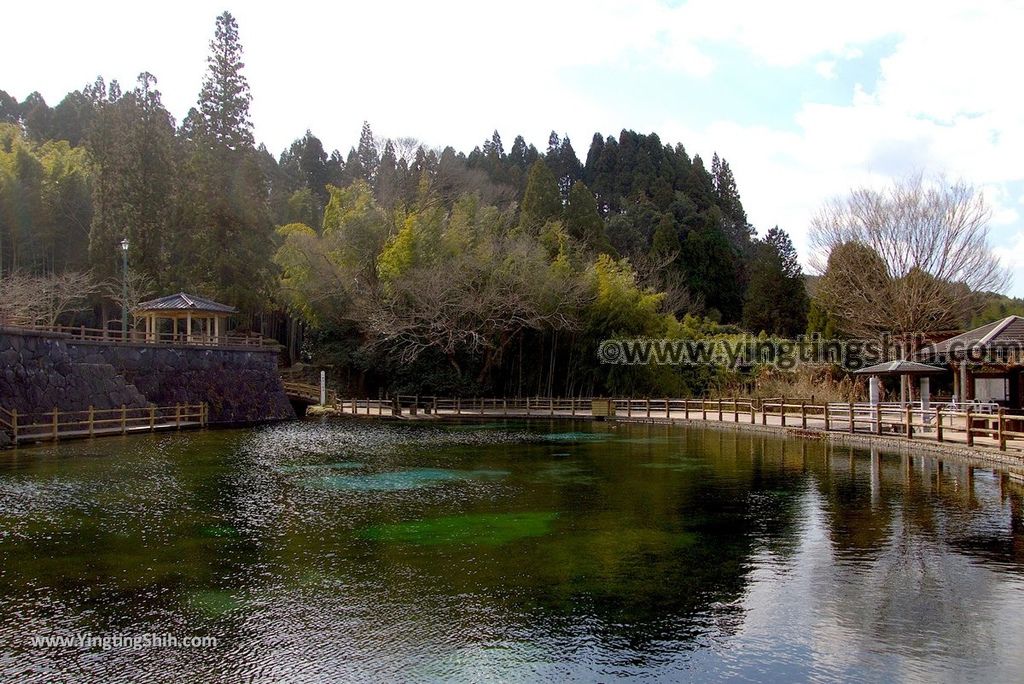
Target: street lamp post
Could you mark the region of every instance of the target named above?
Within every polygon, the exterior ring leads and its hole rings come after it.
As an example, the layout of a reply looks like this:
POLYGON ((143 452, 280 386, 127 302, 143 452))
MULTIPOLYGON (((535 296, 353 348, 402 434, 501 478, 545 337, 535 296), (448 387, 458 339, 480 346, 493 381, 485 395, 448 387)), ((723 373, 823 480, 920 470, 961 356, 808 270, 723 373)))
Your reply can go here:
POLYGON ((128 252, 129 242, 125 237, 120 243, 122 254, 123 269, 122 288, 122 333, 123 339, 127 339, 128 333, 128 285, 127 281, 128 277, 128 252))

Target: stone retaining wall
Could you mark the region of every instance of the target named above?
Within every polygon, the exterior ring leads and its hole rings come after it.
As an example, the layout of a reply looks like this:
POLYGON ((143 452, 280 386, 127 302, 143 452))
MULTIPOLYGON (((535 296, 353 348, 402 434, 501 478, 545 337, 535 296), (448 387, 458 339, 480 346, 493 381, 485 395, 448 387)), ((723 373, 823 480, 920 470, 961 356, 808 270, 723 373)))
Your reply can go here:
POLYGON ((294 410, 288 400, 277 372, 277 352, 273 349, 176 347, 132 343, 118 344, 81 341, 62 335, 5 329, 0 331, 0 406, 24 414, 38 414, 57 408, 62 411, 85 410, 91 405, 96 408, 137 407, 206 402, 211 423, 245 423, 294 418, 294 410))

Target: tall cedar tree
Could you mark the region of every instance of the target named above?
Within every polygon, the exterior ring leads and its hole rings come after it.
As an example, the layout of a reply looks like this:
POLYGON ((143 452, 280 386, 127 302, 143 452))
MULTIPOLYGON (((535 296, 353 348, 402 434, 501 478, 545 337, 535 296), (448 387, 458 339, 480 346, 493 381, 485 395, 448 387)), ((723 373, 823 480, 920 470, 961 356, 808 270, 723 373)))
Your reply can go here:
POLYGON ((233 151, 253 146, 252 124, 249 115, 249 108, 252 98, 247 80, 241 73, 244 66, 237 22, 229 12, 225 12, 216 19, 215 36, 209 45, 210 53, 207 60, 208 68, 199 97, 199 109, 202 119, 206 140, 233 151))
POLYGON ((243 66, 237 23, 229 12, 217 17, 214 40, 210 44, 208 71, 200 95, 198 113, 193 109, 185 123, 185 134, 194 143, 188 170, 189 191, 182 193, 192 199, 182 207, 183 219, 192 228, 175 249, 176 254, 190 254, 189 261, 180 265, 187 281, 208 294, 222 297, 250 313, 263 310, 270 301, 272 238, 272 225, 266 190, 266 182, 258 153, 252 146, 252 125, 249 112, 251 98, 247 81, 241 70, 243 66))
POLYGON ((557 181, 553 173, 543 160, 537 160, 530 168, 525 192, 522 201, 519 224, 520 228, 529 234, 537 234, 547 222, 557 220, 562 214, 562 203, 557 181))
POLYGON ((89 256, 94 273, 103 277, 120 276, 120 240, 128 238, 130 261, 134 269, 161 285, 166 285, 165 272, 168 239, 171 234, 177 188, 177 147, 173 119, 162 103, 155 76, 144 72, 138 78, 138 86, 114 102, 106 102, 100 108, 88 138, 88 148, 93 167, 93 215, 90 233, 89 256))

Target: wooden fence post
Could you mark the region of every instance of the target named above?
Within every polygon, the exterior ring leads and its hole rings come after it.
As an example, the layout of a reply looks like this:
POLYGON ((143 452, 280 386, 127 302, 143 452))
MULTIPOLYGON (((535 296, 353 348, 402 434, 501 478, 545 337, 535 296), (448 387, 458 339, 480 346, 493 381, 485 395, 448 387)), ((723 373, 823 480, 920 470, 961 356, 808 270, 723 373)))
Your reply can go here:
POLYGON ((553 397, 549 397, 549 416, 554 416, 554 399, 553 397))
POLYGON ((972 447, 974 446, 974 437, 972 429, 972 410, 969 405, 966 410, 966 423, 967 437, 966 435, 967 446, 972 447))
POLYGON ((882 434, 882 417, 881 404, 877 403, 875 406, 875 432, 878 436, 882 434))
POLYGON ((19 429, 18 422, 18 414, 17 409, 12 409, 11 414, 12 432, 12 436, 15 447, 18 441, 18 433, 19 429))
POLYGON ((684 419, 689 420, 689 399, 687 398, 688 399, 684 399, 684 419))
POLYGON ((456 397, 456 415, 461 415, 461 397, 456 397))
POLYGON ((780 404, 780 410, 781 424, 784 428, 786 425, 786 409, 785 398, 783 397, 780 404))
POLYGON ((666 396, 664 400, 665 402, 665 416, 666 420, 671 420, 670 403, 670 399, 666 396))
POLYGON ((632 395, 630 395, 630 396, 627 400, 627 418, 631 418, 632 416, 632 395))
POLYGON ((701 412, 702 420, 707 420, 707 410, 706 401, 703 396, 700 401, 701 405, 701 412))
POLYGON ((121 435, 126 434, 127 427, 126 423, 127 417, 127 412, 126 405, 122 403, 121 408, 121 435))
POLYGON ((907 404, 905 408, 906 434, 907 439, 913 439, 913 433, 912 418, 913 418, 911 405, 907 404))
POLYGON ((756 420, 754 403, 752 399, 749 404, 750 422, 751 425, 755 424, 756 420))
POLYGON ((732 399, 734 419, 734 422, 737 423, 739 422, 738 415, 739 415, 737 399, 734 396, 732 399))
POLYGON ((829 404, 827 399, 823 405, 824 429, 826 432, 830 431, 830 427, 829 404))
POLYGON ((503 398, 502 401, 502 407, 503 415, 506 416, 508 415, 507 402, 507 398, 503 398))
POLYGON ((935 413, 936 438, 939 443, 943 442, 943 436, 942 415, 940 407, 936 406, 934 409, 935 413))
POLYGON ((156 405, 151 403, 150 408, 150 417, 149 415, 150 421, 149 426, 151 431, 155 431, 156 413, 156 405))
POLYGON ((52 420, 52 437, 54 441, 58 441, 58 408, 54 407, 53 411, 52 420))
POLYGON ((646 396, 645 400, 646 404, 646 418, 649 420, 651 417, 651 405, 650 398, 646 396))
POLYGON ((94 435, 94 406, 90 405, 88 408, 88 430, 89 436, 91 439, 94 435))
POLYGON ((176 429, 180 429, 181 415, 181 407, 180 403, 175 403, 175 423, 176 429))
POLYGON ((801 401, 801 428, 806 430, 807 424, 806 403, 801 401))
MULTIPOLYGON (((762 426, 767 426, 767 411, 765 403, 762 400, 761 405, 761 422, 762 426)), ((753 402, 752 404, 752 412, 753 410, 753 402)))
POLYGON ((849 431, 852 435, 855 431, 855 421, 854 404, 852 401, 848 403, 849 415, 848 414, 849 423, 849 431))
POLYGON ((1006 438, 1004 432, 1004 420, 1005 408, 999 408, 997 414, 997 432, 999 448, 1002 452, 1006 450, 1006 438))
POLYGON ((723 421, 723 401, 720 397, 717 402, 718 406, 718 421, 721 422, 723 421))

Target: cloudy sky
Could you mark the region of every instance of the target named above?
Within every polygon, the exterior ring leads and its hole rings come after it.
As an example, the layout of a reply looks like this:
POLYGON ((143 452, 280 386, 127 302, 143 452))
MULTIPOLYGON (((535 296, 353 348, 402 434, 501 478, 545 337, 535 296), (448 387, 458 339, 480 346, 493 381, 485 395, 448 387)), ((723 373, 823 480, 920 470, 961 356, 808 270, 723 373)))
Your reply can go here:
POLYGON ((762 232, 776 223, 791 233, 803 254, 808 218, 824 200, 859 184, 878 184, 916 170, 962 177, 983 188, 993 210, 992 241, 1015 276, 1009 292, 1024 297, 1024 105, 1018 68, 1024 61, 1024 2, 953 2, 900 0, 732 2, 726 0, 654 1, 440 2, 227 3, 184 0, 178 3, 40 2, 5 5, 0 87, 19 99, 38 89, 52 105, 99 74, 127 85, 144 69, 156 75, 167 106, 180 121, 197 97, 215 16, 226 8, 238 18, 252 92, 256 137, 277 153, 310 128, 330 149, 354 146, 364 118, 379 136, 413 136, 431 145, 451 144, 467 152, 497 129, 508 146, 517 133, 543 149, 551 129, 568 134, 582 157, 594 132, 615 135, 623 128, 652 133, 708 158, 715 150, 730 162, 751 221, 762 232))

